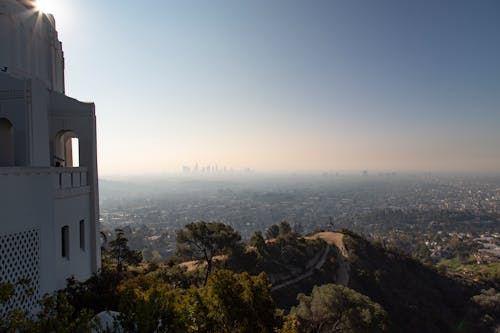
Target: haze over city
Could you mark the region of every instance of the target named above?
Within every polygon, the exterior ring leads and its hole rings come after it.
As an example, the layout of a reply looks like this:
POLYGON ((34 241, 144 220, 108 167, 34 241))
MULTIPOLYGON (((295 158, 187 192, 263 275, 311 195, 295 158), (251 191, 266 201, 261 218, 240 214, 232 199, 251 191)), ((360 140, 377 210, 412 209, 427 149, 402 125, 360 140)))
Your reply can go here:
POLYGON ((496 1, 376 1, 253 1, 244 3, 231 1, 140 1, 52 0, 50 11, 55 14, 66 57, 66 89, 68 93, 96 103, 98 131, 99 171, 102 176, 180 172, 183 165, 208 164, 265 172, 298 171, 433 171, 496 172, 500 169, 500 47, 498 41, 500 4, 496 1))
POLYGON ((500 2, 496 0, 346 0, 220 0, 114 1, 80 0, 0 0, 0 332, 177 332, 182 333, 445 332, 500 332, 500 2))

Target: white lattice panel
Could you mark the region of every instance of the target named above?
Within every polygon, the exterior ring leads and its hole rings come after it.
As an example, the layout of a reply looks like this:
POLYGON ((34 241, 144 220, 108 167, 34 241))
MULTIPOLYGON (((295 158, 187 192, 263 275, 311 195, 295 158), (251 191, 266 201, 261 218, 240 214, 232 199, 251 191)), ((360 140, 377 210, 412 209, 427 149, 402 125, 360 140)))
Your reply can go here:
POLYGON ((29 230, 27 231, 4 235, 0 235, 0 282, 16 283, 21 280, 29 281, 29 285, 25 286, 18 286, 16 289, 16 295, 6 304, 0 307, 0 316, 5 315, 9 310, 18 309, 31 311, 36 307, 39 293, 39 234, 38 230, 29 230), (31 289, 31 295, 26 293, 27 289, 31 289))

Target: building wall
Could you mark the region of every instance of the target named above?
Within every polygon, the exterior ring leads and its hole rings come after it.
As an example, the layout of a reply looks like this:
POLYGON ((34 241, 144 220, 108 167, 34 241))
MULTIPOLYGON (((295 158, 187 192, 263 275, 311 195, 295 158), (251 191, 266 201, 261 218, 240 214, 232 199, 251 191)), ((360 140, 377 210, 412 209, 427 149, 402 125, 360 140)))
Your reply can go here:
POLYGON ((72 276, 81 281, 89 278, 92 273, 90 256, 94 253, 90 246, 90 224, 91 224, 89 187, 84 187, 82 191, 78 191, 70 193, 55 199, 54 204, 54 232, 56 237, 54 259, 56 262, 56 284, 56 288, 64 288, 66 283, 66 278, 72 276), (61 254, 62 249, 61 234, 61 230, 63 226, 69 226, 69 253, 68 258, 63 258, 61 254), (79 223, 82 219, 85 224, 85 245, 83 251, 80 247, 80 236, 79 223))
MULTIPOLYGON (((80 102, 64 95, 64 60, 53 17, 37 12, 15 0, 0 0, 0 104, 0 118, 8 119, 8 138, 14 138, 14 166, 10 155, 7 165, 0 165, 0 282, 16 282, 21 278, 30 278, 38 296, 66 287, 66 279, 72 276, 83 281, 100 268, 100 249, 98 237, 99 206, 98 202, 96 124, 93 104, 80 102), (57 134, 62 131, 70 132, 79 138, 80 167, 61 167, 55 163, 54 154, 57 134), (69 258, 63 258, 61 251, 61 229, 64 225, 69 227, 69 258), (80 220, 85 221, 85 247, 80 249, 80 220), (10 135, 11 124, 14 135, 10 135)), ((9 308, 17 307, 33 311, 35 297, 16 297, 6 306, 0 307, 0 316, 9 308)))
MULTIPOLYGON (((86 175, 88 171, 84 168, 0 168, 0 189, 10 189, 10 191, 0 191, 0 202, 2 202, 2 217, 0 225, 0 235, 4 236, 32 230, 37 230, 39 234, 39 289, 41 294, 65 287, 66 279, 71 276, 81 280, 89 278, 94 271, 91 265, 91 258, 95 253, 92 244, 91 226, 94 222, 91 215, 90 187, 85 176, 80 178, 72 184, 59 186, 59 176, 86 175), (68 259, 61 257, 61 228, 66 225, 70 227, 70 254, 68 259), (80 220, 85 220, 85 242, 84 251, 80 247, 79 224, 80 220)), ((2 276, 0 272, 0 276, 4 282, 7 276, 2 276)), ((0 260, 7 259, 1 256, 0 260)))
POLYGON ((95 105, 92 103, 83 103, 56 92, 51 92, 49 99, 49 127, 50 147, 52 147, 51 155, 54 154, 55 139, 58 133, 65 130, 72 131, 78 136, 80 144, 80 166, 87 167, 90 190, 90 214, 94 222, 90 226, 90 247, 96 251, 91 258, 93 271, 98 271, 101 267, 99 232, 98 224, 99 218, 99 209, 97 155, 95 105))
MULTIPOLYGON (((52 251, 49 245, 54 243, 52 225, 53 217, 51 188, 52 189, 51 175, 34 173, 29 170, 14 172, 7 172, 4 168, 0 168, 0 197, 2 216, 0 222, 0 237, 3 241, 2 247, 3 252, 0 257, 0 277, 3 282, 16 282, 21 278, 28 278, 35 291, 35 295, 41 296, 45 291, 51 290, 49 286, 48 275, 43 274, 45 270, 53 272, 52 261, 52 251), (36 233, 35 240, 29 240, 36 243, 30 252, 26 250, 24 235, 36 233), (42 266, 44 271, 40 270, 42 266)), ((29 301, 21 304, 13 304, 32 310, 35 304, 29 301)), ((0 316, 2 311, 0 307, 0 316)))
POLYGON ((29 165, 28 143, 28 117, 26 97, 26 91, 27 81, 13 78, 8 75, 0 73, 0 117, 5 117, 12 123, 14 130, 15 158, 15 165, 20 166, 25 166, 29 165))
MULTIPOLYGON (((88 278, 100 268, 100 250, 98 238, 98 223, 99 215, 97 178, 96 139, 94 105, 90 103, 83 103, 59 93, 51 91, 37 80, 30 79, 22 80, 0 73, 0 116, 9 120, 13 125, 15 141, 15 167, 0 167, 0 245, 8 250, 7 254, 0 254, 0 282, 15 282, 24 277, 29 277, 33 282, 38 296, 64 288, 66 284, 66 279, 72 276, 82 281, 88 278), (68 168, 54 167, 52 159, 53 149, 57 132, 68 130, 76 134, 80 140, 80 164, 83 168, 68 168), (62 226, 69 226, 69 258, 63 258, 61 254, 61 230, 62 226), (80 231, 79 224, 82 219, 85 224, 85 249, 80 249, 80 231), (27 238, 36 245, 25 247, 27 238), (29 261, 19 260, 15 258, 25 258, 29 261)), ((18 298, 10 306, 34 310, 32 303, 17 304, 18 298)), ((0 307, 0 315, 9 307, 0 307)))
POLYGON ((2 45, 0 49, 0 68, 7 68, 7 72, 16 77, 27 78, 36 78, 45 84, 48 89, 64 93, 64 61, 62 49, 55 26, 55 21, 52 15, 42 14, 36 10, 27 8, 15 0, 1 0, 0 5, 0 41, 2 45))
POLYGON ((28 136, 29 144, 29 165, 36 167, 46 167, 50 166, 50 153, 48 136, 49 126, 48 112, 47 112, 49 97, 49 90, 40 82, 36 80, 29 80, 27 85, 26 94, 27 92, 26 107, 28 116, 33 124, 28 136))

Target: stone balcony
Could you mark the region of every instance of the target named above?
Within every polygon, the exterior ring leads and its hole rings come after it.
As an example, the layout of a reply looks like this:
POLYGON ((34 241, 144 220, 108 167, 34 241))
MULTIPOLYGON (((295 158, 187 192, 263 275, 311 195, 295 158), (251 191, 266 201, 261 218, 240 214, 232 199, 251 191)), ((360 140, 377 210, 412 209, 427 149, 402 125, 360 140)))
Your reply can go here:
POLYGON ((87 168, 81 167, 60 167, 56 168, 50 168, 55 169, 54 180, 54 186, 56 190, 64 190, 74 188, 84 187, 88 186, 87 177, 87 168))
POLYGON ((22 178, 33 177, 46 177, 50 178, 53 185, 53 189, 57 198, 88 193, 90 189, 88 181, 88 169, 85 167, 0 167, 0 184, 2 177, 18 177, 22 178))

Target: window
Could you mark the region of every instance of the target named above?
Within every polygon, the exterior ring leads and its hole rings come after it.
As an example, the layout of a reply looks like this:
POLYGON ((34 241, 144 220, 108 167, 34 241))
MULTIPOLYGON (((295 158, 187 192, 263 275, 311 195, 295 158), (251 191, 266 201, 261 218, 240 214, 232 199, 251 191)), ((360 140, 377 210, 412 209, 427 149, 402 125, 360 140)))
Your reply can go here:
POLYGON ((13 127, 11 122, 5 118, 0 118, 0 166, 14 166, 15 153, 14 152, 14 132, 13 127))
POLYGON ((84 251, 85 251, 85 222, 84 220, 80 220, 79 225, 80 243, 80 249, 84 251))
POLYGON ((80 167, 80 148, 78 136, 74 132, 67 130, 61 130, 56 136, 54 142, 54 151, 53 162, 54 166, 76 167, 80 167))
POLYGON ((72 158, 71 156, 72 166, 74 167, 78 167, 80 166, 79 157, 79 139, 76 137, 72 137, 70 141, 71 143, 71 152, 72 158))
POLYGON ((61 256, 64 258, 69 259, 69 226, 63 226, 61 229, 61 256))

